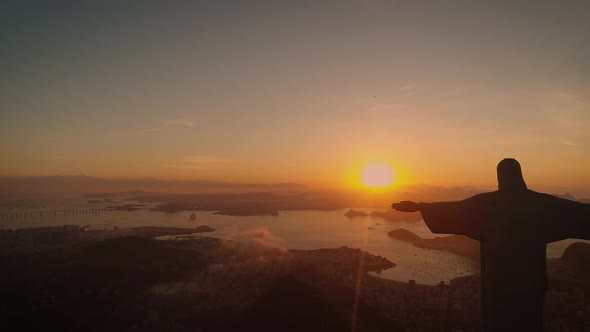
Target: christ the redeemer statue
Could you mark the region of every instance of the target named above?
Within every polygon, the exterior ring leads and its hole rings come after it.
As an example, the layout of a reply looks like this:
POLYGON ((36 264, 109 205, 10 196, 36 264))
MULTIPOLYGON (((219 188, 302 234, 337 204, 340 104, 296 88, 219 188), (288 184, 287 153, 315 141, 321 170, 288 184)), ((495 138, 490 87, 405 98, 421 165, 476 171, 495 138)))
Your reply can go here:
POLYGON ((497 165, 498 191, 479 194, 458 202, 418 203, 407 201, 392 204, 393 208, 399 211, 410 212, 420 211, 426 224, 433 233, 461 234, 480 241, 481 253, 481 301, 482 323, 486 332, 495 331, 542 331, 544 294, 547 287, 546 264, 546 244, 552 242, 570 238, 590 239, 590 205, 528 190, 522 175, 520 164, 514 159, 504 159, 497 165))

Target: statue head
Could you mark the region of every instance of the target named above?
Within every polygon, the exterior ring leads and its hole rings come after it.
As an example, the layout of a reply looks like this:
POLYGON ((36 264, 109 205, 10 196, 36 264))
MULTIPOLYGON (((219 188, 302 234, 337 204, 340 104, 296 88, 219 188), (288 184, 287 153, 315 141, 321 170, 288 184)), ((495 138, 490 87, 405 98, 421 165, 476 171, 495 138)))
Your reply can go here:
POLYGON ((526 184, 523 178, 521 167, 518 161, 512 158, 505 158, 497 165, 497 169, 498 189, 501 191, 522 191, 527 190, 526 184))

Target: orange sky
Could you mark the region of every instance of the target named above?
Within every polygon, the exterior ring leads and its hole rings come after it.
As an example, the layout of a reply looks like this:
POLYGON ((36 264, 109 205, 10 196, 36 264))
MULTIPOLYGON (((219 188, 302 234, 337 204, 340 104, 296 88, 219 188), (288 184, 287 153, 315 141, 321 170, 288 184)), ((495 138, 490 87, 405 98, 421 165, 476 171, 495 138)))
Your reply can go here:
POLYGON ((423 7, 408 3, 342 1, 329 4, 226 5, 213 3, 161 8, 136 5, 122 10, 107 6, 98 10, 82 6, 52 11, 10 8, 7 28, 11 33, 0 59, 8 69, 0 79, 0 154, 0 176, 43 175, 86 175, 104 177, 145 177, 253 182, 297 182, 312 185, 348 186, 358 182, 363 166, 375 161, 390 165, 399 184, 417 183, 495 186, 495 165, 504 157, 515 157, 522 163, 526 180, 533 186, 590 187, 590 114, 589 13, 572 4, 545 4, 529 8, 507 3, 457 3, 441 9, 435 1, 423 7))

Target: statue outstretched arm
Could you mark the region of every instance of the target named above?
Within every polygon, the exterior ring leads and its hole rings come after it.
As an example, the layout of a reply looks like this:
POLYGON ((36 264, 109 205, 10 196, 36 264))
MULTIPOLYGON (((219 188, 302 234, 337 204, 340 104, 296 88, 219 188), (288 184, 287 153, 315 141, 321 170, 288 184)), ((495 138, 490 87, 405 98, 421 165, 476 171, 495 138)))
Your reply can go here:
POLYGON ((550 209, 547 220, 545 233, 546 233, 547 242, 552 242, 570 238, 574 238, 590 240, 590 204, 585 204, 580 202, 554 197, 550 204, 546 205, 550 209))
POLYGON ((406 212, 415 212, 420 211, 420 207, 426 203, 418 203, 411 201, 400 201, 402 202, 392 204, 391 207, 397 211, 406 212))
POLYGON ((392 208, 396 209, 397 211, 412 212, 420 211, 424 221, 429 228, 434 233, 459 234, 466 235, 475 239, 480 239, 480 228, 477 222, 477 217, 474 213, 474 201, 470 198, 462 201, 450 202, 424 203, 419 203, 408 201, 404 201, 392 204, 392 208))

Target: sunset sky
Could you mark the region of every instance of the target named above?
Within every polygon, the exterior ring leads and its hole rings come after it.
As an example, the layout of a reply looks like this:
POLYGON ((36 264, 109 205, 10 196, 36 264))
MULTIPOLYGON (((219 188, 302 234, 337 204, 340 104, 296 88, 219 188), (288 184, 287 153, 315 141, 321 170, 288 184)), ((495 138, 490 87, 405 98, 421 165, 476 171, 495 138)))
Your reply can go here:
POLYGON ((378 162, 391 166, 397 184, 424 183, 446 185, 494 185, 496 164, 504 157, 516 157, 523 165, 525 177, 531 186, 590 187, 590 4, 586 1, 228 1, 215 0, 118 7, 98 2, 94 5, 3 7, 0 11, 0 62, 3 68, 0 77, 0 176, 45 175, 84 175, 114 178, 144 177, 245 182, 296 182, 311 185, 345 185, 355 181, 367 163, 378 162))

